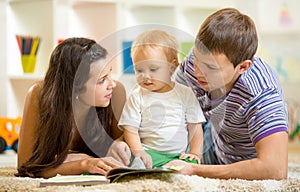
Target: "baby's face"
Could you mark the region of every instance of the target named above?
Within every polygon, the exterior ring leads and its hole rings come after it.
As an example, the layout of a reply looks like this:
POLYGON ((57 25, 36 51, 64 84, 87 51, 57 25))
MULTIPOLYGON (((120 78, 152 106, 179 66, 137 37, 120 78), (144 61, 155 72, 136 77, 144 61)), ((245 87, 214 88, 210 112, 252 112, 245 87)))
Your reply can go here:
POLYGON ((163 49, 159 47, 143 47, 138 47, 132 59, 134 64, 134 68, 137 81, 140 86, 151 91, 158 92, 166 92, 171 90, 172 88, 171 78, 172 74, 172 63, 168 62, 167 58, 163 49))

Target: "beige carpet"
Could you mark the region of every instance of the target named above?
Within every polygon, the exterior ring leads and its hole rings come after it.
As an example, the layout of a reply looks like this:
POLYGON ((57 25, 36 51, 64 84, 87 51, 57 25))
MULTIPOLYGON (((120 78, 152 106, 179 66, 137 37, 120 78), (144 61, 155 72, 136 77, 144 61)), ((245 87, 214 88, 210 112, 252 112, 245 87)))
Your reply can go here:
POLYGON ((272 180, 254 181, 238 180, 240 179, 230 180, 225 180, 211 179, 194 176, 185 176, 177 174, 157 174, 147 175, 137 178, 125 178, 121 183, 106 184, 87 186, 57 186, 39 187, 39 179, 23 178, 14 177, 14 173, 16 173, 16 169, 13 167, 0 167, 0 191, 23 191, 54 191, 71 192, 78 191, 82 192, 91 191, 119 191, 124 192, 141 191, 145 192, 150 191, 220 191, 243 191, 247 192, 268 191, 300 191, 300 165, 297 159, 289 162, 289 178, 286 180, 278 181, 272 180))

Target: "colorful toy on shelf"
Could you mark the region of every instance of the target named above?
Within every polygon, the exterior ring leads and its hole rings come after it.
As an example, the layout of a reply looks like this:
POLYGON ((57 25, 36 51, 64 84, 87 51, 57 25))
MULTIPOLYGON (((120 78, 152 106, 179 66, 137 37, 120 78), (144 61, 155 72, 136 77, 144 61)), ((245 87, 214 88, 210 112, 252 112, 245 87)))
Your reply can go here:
POLYGON ((289 117, 289 137, 290 141, 299 140, 300 142, 300 103, 299 103, 295 101, 290 99, 291 100, 287 100, 288 111, 289 117))
POLYGON ((23 35, 16 35, 16 37, 19 48, 21 54, 21 58, 23 71, 25 73, 34 73, 35 68, 36 64, 36 57, 37 53, 40 43, 40 37, 35 36, 23 35))
POLYGON ((300 140, 300 124, 298 124, 295 129, 291 130, 289 134, 289 138, 291 139, 295 139, 297 135, 298 136, 300 140))
POLYGON ((18 144, 19 132, 21 124, 21 117, 15 118, 8 118, 0 117, 0 153, 4 152, 7 148, 7 147, 11 147, 16 153, 18 149, 18 144))

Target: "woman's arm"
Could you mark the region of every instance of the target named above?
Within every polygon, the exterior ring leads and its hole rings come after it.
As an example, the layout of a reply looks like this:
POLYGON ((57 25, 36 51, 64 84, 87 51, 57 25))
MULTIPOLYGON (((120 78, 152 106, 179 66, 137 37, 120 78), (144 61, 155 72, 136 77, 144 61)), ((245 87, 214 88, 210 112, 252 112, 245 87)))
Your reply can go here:
POLYGON ((40 84, 33 84, 35 85, 31 86, 26 96, 22 120, 19 137, 18 150, 18 167, 19 167, 30 158, 33 152, 34 143, 37 136, 36 134, 38 118, 39 114, 38 105, 38 96, 40 92, 40 84))
POLYGON ((167 164, 168 166, 173 165, 184 165, 184 168, 179 172, 183 174, 194 175, 194 174, 205 177, 227 179, 233 178, 237 178, 251 180, 274 179, 278 180, 287 178, 287 172, 288 156, 287 149, 288 137, 286 132, 277 132, 266 137, 257 142, 255 146, 257 153, 257 158, 246 160, 231 164, 225 165, 201 165, 189 164, 181 161, 173 161, 167 164))
POLYGON ((98 174, 102 174, 104 175, 111 169, 119 166, 115 161, 114 159, 102 158, 97 158, 90 157, 79 160, 65 162, 60 165, 56 168, 50 168, 43 170, 40 176, 44 178, 54 177, 58 174, 63 175, 77 175, 85 173, 98 174))

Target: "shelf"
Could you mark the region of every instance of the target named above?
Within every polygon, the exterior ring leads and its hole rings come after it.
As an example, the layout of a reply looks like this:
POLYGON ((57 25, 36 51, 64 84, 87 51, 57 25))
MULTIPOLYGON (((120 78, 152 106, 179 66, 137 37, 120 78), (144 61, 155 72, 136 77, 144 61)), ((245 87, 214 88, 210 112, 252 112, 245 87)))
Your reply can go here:
POLYGON ((53 1, 33 1, 11 1, 8 5, 8 12, 7 23, 9 23, 7 30, 7 38, 9 43, 7 43, 7 63, 12 63, 9 65, 7 65, 8 74, 22 74, 21 57, 20 53, 16 39, 15 35, 25 35, 38 36, 42 39, 37 53, 37 57, 36 72, 42 73, 46 70, 48 62, 49 55, 53 47, 53 6, 54 6, 53 1))
POLYGON ((68 2, 68 6, 80 5, 83 4, 98 3, 113 3, 117 4, 120 0, 64 0, 68 2))
POLYGON ((138 5, 140 6, 135 6, 131 7, 126 10, 125 9, 125 14, 124 18, 126 26, 131 26, 147 24, 161 24, 173 26, 176 26, 175 13, 175 7, 173 6, 154 6, 138 5))
POLYGON ((126 9, 140 8, 149 7, 172 7, 177 4, 177 0, 163 0, 165 1, 159 0, 129 0, 122 2, 122 3, 124 7, 125 5, 126 9))
POLYGON ((208 0, 210 1, 204 0, 205 1, 197 0, 188 0, 188 3, 186 3, 182 4, 182 1, 179 1, 178 3, 181 8, 185 9, 196 8, 200 8, 204 10, 207 9, 213 9, 215 10, 226 7, 233 7, 235 4, 236 3, 232 0, 221 1, 219 0, 208 0))
MULTIPOLYGON (((22 114, 23 101, 28 88, 35 82, 42 79, 48 67, 50 56, 59 39, 65 39, 69 37, 86 37, 94 39, 104 47, 109 52, 107 60, 113 63, 113 74, 126 84, 128 93, 136 83, 133 75, 123 75, 123 50, 122 43, 134 40, 137 35, 146 30, 153 29, 161 29, 167 31, 177 38, 180 48, 179 52, 187 54, 189 43, 194 41, 197 31, 206 17, 217 10, 224 7, 235 7, 255 20, 264 54, 262 58, 268 58, 270 63, 276 68, 276 63, 283 49, 284 53, 281 58, 283 68, 291 68, 291 78, 292 84, 284 85, 287 97, 300 101, 295 90, 300 80, 296 73, 299 66, 299 58, 295 52, 300 49, 297 45, 300 41, 300 20, 298 8, 299 4, 298 0, 285 0, 290 15, 293 22, 283 30, 278 13, 283 7, 283 1, 279 2, 271 0, 228 0, 224 1, 216 0, 141 0, 0 0, 0 42, 4 44, 0 48, 0 58, 2 59, 0 75, 1 79, 0 86, 4 88, 0 111, 0 115, 17 116, 22 114), (24 35, 41 36, 41 43, 37 55, 36 68, 34 74, 23 74, 21 58, 15 36, 17 34, 24 35), (290 40, 291 35, 296 41, 290 40), (289 57, 290 53, 294 54, 289 57)), ((281 80, 283 75, 279 73, 281 80)))
POLYGON ((117 28, 116 16, 117 14, 116 12, 117 8, 115 3, 90 2, 92 3, 84 3, 76 4, 72 6, 70 18, 69 22, 69 26, 70 36, 83 36, 92 38, 98 41, 104 37, 108 35, 117 28))
POLYGON ((7 77, 11 80, 20 80, 20 81, 24 80, 28 80, 37 81, 42 80, 44 76, 43 75, 33 74, 24 74, 22 75, 10 75, 7 77))

